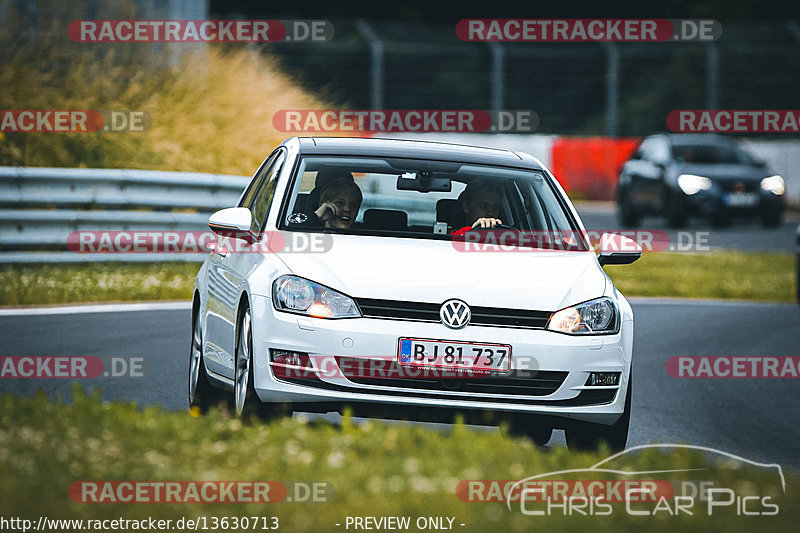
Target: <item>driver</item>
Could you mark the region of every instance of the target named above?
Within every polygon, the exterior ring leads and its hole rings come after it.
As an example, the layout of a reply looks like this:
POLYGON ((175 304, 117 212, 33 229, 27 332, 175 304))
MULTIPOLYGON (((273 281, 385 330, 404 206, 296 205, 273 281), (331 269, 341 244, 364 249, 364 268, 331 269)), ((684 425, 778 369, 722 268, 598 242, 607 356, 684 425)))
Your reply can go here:
POLYGON ((466 226, 453 232, 452 235, 461 235, 474 228, 492 228, 502 224, 502 220, 498 218, 502 207, 502 192, 498 186, 484 177, 471 181, 459 197, 459 205, 464 212, 466 221, 474 220, 471 226, 466 226))

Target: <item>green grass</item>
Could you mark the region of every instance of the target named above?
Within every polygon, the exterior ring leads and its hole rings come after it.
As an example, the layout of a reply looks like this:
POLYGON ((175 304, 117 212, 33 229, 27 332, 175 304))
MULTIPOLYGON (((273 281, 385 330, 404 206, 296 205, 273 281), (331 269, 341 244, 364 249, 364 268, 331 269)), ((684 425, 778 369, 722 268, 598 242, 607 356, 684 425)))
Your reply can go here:
MULTIPOLYGON (((788 302, 794 301, 796 290, 796 256, 788 253, 746 253, 726 251, 694 255, 662 253, 648 253, 632 265, 605 267, 608 273, 625 296, 645 296, 740 299, 788 302)), ((147 264, 136 263, 33 265, 0 265, 0 305, 24 305, 114 301, 190 300, 193 280, 199 268, 197 263, 171 263, 147 264)))
MULTIPOLYGON (((461 479, 514 480, 558 470, 588 467, 609 455, 605 452, 575 454, 562 447, 543 450, 501 431, 475 431, 458 423, 446 431, 374 421, 356 424, 346 415, 340 426, 289 418, 266 424, 229 418, 217 411, 196 419, 187 412, 169 412, 154 408, 137 409, 134 404, 102 404, 98 395, 88 398, 76 386, 71 404, 51 403, 42 392, 35 397, 2 396, 0 402, 0 516, 35 519, 39 516, 68 519, 147 518, 173 519, 202 516, 279 516, 282 531, 344 531, 345 516, 455 516, 455 531, 632 531, 647 528, 651 531, 793 531, 800 515, 796 500, 799 480, 789 477, 784 495, 774 471, 727 466, 690 450, 636 452, 615 467, 633 470, 703 468, 684 475, 693 480, 714 480, 721 486, 772 497, 780 510, 777 517, 740 517, 733 507, 718 510, 709 518, 705 506, 697 501, 693 515, 647 517, 626 515, 624 504, 615 504, 611 516, 523 516, 516 504, 510 511, 503 503, 463 502, 454 493, 461 479), (333 487, 333 499, 325 503, 80 504, 72 502, 67 492, 72 483, 83 480, 201 481, 209 480, 329 482, 333 487)), ((584 474, 583 479, 594 479, 597 474, 584 474)))
POLYGON ((733 299, 791 302, 796 299, 796 255, 788 253, 747 253, 731 251, 691 254, 659 253, 647 253, 638 261, 630 265, 612 266, 605 267, 607 272, 621 292, 627 296, 648 296, 733 299))
POLYGON ((193 281, 199 269, 199 263, 156 263, 152 264, 130 263, 118 263, 98 264, 87 263, 82 264, 8 265, 0 265, 0 305, 56 304, 82 302, 174 300, 190 300, 193 281))

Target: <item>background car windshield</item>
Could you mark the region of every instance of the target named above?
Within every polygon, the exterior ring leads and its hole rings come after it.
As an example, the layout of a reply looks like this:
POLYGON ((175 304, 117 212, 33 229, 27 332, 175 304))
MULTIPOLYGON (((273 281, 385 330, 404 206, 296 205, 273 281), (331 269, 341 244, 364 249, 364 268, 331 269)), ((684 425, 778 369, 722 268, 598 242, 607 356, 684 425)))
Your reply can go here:
POLYGON ((682 145, 674 145, 672 149, 674 157, 679 161, 687 163, 702 164, 734 164, 751 165, 755 164, 754 158, 745 150, 735 145, 715 144, 686 144, 682 145))
POLYGON ((313 229, 316 221, 318 229, 351 233, 441 239, 474 223, 477 213, 500 219, 504 225, 523 231, 575 235, 575 227, 559 201, 548 178, 540 171, 457 163, 392 158, 336 157, 303 157, 296 175, 282 229, 313 229), (363 199, 352 227, 341 230, 327 228, 312 215, 323 202, 327 185, 334 181, 339 184, 352 180, 360 189, 363 199))

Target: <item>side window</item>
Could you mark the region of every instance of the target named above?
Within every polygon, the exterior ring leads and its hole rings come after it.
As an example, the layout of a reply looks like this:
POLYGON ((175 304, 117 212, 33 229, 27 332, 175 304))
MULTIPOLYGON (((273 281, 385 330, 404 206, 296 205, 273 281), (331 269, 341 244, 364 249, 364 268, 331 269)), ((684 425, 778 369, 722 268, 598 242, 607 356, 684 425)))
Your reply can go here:
POLYGON ((281 150, 277 155, 272 164, 268 166, 265 173, 265 177, 258 187, 251 209, 253 216, 253 223, 251 230, 255 232, 259 232, 264 224, 274 197, 276 187, 286 154, 281 150))
POLYGON ((282 151, 279 150, 270 155, 259 170, 255 178, 251 182, 238 207, 244 207, 251 208, 256 193, 274 165, 279 156, 282 155, 282 151))

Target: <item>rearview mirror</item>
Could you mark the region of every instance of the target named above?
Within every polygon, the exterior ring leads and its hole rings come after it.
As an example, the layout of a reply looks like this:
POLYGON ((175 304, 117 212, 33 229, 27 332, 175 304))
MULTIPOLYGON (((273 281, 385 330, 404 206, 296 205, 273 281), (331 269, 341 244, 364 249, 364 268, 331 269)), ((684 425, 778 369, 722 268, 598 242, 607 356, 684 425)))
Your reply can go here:
POLYGON ((598 260, 601 266, 606 265, 619 265, 632 263, 640 258, 642 254, 642 248, 636 241, 622 235, 611 233, 602 233, 600 240, 599 253, 598 260))
POLYGON ((252 215, 249 209, 241 207, 220 210, 211 215, 208 222, 210 229, 219 235, 253 241, 257 240, 251 230, 252 219, 252 215))
POLYGON ((452 181, 448 178, 434 177, 430 172, 424 171, 419 172, 405 172, 397 177, 397 190, 407 190, 421 192, 451 192, 452 188, 452 181))

